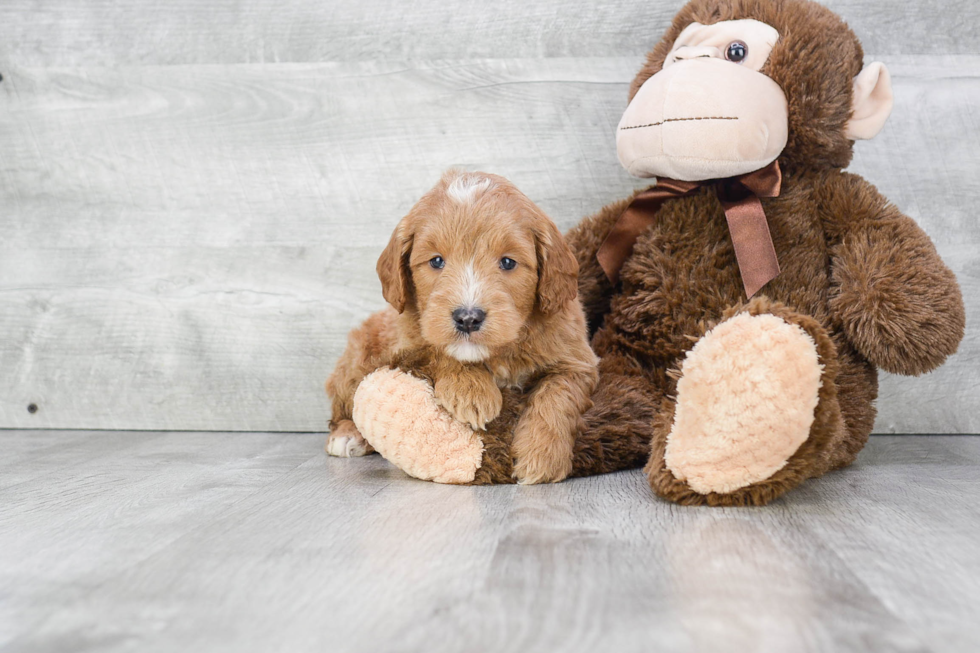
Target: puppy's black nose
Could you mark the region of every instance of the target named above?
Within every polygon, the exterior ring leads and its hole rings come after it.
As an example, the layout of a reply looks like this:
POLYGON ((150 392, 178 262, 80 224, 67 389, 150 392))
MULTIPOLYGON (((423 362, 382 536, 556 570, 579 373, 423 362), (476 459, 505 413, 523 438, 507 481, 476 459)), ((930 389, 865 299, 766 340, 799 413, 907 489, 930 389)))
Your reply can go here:
POLYGON ((465 333, 477 332, 481 327, 486 315, 485 311, 479 308, 457 308, 452 314, 456 330, 465 333))

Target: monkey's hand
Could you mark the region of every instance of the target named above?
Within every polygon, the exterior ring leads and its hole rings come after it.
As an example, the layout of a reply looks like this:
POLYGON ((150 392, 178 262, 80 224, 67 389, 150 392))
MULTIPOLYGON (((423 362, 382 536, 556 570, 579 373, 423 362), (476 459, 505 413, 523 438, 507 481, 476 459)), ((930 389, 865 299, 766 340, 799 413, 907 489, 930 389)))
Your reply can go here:
POLYGON ((937 367, 955 352, 964 334, 965 312, 961 292, 954 275, 940 258, 931 240, 912 219, 902 214, 862 179, 864 186, 860 195, 853 197, 850 215, 853 220, 831 251, 832 262, 830 307, 840 321, 849 340, 865 358, 886 371, 906 375, 920 375, 937 367))

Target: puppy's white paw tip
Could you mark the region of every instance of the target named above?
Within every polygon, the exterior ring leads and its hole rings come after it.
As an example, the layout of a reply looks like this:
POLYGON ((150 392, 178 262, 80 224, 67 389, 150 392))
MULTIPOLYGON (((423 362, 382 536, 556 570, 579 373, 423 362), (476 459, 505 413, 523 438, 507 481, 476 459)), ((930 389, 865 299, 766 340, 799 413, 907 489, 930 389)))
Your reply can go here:
POLYGON ((328 455, 339 457, 345 457, 349 458, 362 456, 367 453, 367 449, 366 442, 357 438, 349 436, 338 435, 328 437, 325 449, 328 455))

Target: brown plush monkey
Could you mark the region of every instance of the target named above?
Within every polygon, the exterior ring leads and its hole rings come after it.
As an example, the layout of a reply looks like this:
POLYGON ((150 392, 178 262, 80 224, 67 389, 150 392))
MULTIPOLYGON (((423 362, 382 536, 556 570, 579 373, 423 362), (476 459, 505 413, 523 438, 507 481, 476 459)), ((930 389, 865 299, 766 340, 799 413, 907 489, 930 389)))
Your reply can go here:
MULTIPOLYGON (((879 63, 863 67, 863 50, 851 30, 833 12, 809 0, 692 0, 680 12, 631 85, 630 101, 616 134, 621 163, 634 175, 659 179, 654 189, 611 204, 567 234, 580 265, 579 287, 600 361, 600 382, 576 445, 574 476, 599 473, 643 465, 656 494, 681 504, 762 505, 808 479, 853 462, 874 425, 878 369, 914 376, 934 369, 956 350, 964 332, 964 307, 956 280, 922 230, 860 177, 842 171, 851 161, 853 140, 874 137, 890 113, 892 97, 888 71, 879 63)), ((412 466, 420 451, 411 428, 424 430, 425 417, 401 431, 377 416, 387 411, 385 398, 408 386, 404 374, 384 369, 367 378, 359 391, 362 434, 408 473, 424 478, 447 478, 412 466)), ((470 438, 464 465, 448 446, 445 467, 460 470, 451 482, 510 482, 509 431, 523 397, 512 394, 501 417, 483 434, 455 433, 452 438, 470 438)), ((425 394, 426 381, 415 379, 414 390, 425 394)), ((396 366, 411 372, 411 361, 396 361, 396 366)))

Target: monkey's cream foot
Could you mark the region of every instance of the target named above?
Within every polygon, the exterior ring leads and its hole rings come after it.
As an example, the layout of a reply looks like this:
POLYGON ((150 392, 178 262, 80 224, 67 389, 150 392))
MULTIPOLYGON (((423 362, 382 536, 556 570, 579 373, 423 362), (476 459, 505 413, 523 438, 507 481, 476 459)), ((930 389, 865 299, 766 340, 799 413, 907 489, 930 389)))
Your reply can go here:
POLYGON ((429 383, 400 370, 380 369, 367 376, 360 384, 354 396, 353 420, 365 439, 386 459, 412 477, 442 483, 463 484, 472 482, 482 463, 483 443, 482 438, 467 425, 454 419, 450 414, 439 406, 429 383))
POLYGON ((367 455, 375 451, 369 443, 363 438, 353 422, 349 420, 341 420, 328 436, 325 446, 325 452, 332 456, 343 457, 355 457, 367 455))
POLYGON ((673 424, 667 439, 664 463, 677 480, 684 481, 698 494, 728 493, 769 478, 781 469, 808 437, 818 402, 822 369, 813 339, 801 328, 770 314, 753 315, 741 313, 720 324, 702 338, 688 354, 682 365, 673 424))

